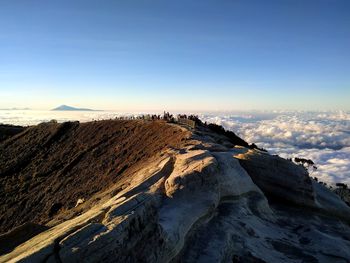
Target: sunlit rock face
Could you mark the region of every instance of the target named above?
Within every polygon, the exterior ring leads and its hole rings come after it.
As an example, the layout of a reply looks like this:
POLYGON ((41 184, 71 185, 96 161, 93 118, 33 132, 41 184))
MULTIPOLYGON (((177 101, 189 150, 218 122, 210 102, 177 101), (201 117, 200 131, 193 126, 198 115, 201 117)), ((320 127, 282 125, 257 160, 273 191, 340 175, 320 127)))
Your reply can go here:
POLYGON ((104 197, 80 215, 57 224, 26 242, 0 258, 0 262, 200 262, 350 262, 350 208, 325 187, 310 180, 302 169, 287 161, 259 151, 231 145, 220 136, 209 134, 207 130, 198 128, 196 134, 192 134, 181 147, 170 147, 162 151, 162 154, 144 162, 126 178, 105 191, 104 197))

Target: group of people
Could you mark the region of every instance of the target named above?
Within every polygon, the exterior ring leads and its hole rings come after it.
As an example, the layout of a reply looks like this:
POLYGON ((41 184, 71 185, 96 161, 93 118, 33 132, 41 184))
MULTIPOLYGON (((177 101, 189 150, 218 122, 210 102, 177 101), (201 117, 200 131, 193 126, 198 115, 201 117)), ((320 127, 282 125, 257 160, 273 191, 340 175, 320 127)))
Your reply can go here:
POLYGON ((127 116, 120 116, 115 118, 115 119, 120 120, 164 120, 170 122, 176 122, 177 119, 186 119, 195 121, 196 123, 201 120, 199 120, 198 116, 194 115, 178 114, 176 119, 173 114, 171 114, 168 112, 164 111, 163 115, 157 114, 145 114, 134 116, 135 115, 127 116))

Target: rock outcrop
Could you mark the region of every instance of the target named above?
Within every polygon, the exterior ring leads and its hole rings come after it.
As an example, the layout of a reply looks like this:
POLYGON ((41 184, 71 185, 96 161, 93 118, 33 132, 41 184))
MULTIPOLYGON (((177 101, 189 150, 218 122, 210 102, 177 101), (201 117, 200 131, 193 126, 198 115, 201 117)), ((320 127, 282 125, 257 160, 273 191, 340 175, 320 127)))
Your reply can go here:
POLYGON ((275 198, 284 200, 298 205, 311 206, 315 203, 315 198, 313 190, 312 181, 307 172, 302 166, 295 165, 289 161, 277 156, 272 156, 267 153, 254 150, 250 150, 243 154, 238 154, 237 157, 244 168, 249 174, 257 186, 264 191, 265 194, 272 199, 275 198))
POLYGON ((287 161, 256 150, 233 146, 220 135, 210 134, 204 129, 198 130, 179 147, 168 147, 160 154, 146 160, 127 176, 109 187, 91 207, 77 216, 66 220, 57 221, 48 229, 15 248, 13 251, 0 257, 0 262, 350 262, 350 208, 326 188, 312 181, 302 169, 287 161))

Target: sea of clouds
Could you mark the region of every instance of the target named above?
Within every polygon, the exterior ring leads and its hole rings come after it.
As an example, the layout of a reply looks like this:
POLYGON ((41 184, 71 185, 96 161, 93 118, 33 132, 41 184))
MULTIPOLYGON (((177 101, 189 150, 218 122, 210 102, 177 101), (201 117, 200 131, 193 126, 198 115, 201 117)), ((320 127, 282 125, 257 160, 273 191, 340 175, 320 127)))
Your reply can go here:
MULTIPOLYGON (((316 176, 322 181, 332 184, 339 182, 344 182, 350 184, 350 112, 342 111, 313 112, 291 111, 256 111, 244 112, 225 112, 197 113, 202 120, 207 122, 219 124, 232 131, 250 143, 255 143, 260 147, 267 149, 270 153, 279 155, 285 158, 301 157, 313 160, 318 168, 316 171, 312 171, 311 176, 316 176)), ((134 115, 143 114, 140 112, 113 112, 109 111, 83 112, 68 112, 36 111, 0 110, 0 123, 24 125, 31 125, 50 120, 55 119, 60 122, 71 120, 87 121, 114 118, 117 116, 134 115)))
POLYGON ((260 147, 267 149, 270 153, 280 155, 281 157, 288 158, 300 157, 310 159, 314 161, 318 169, 312 172, 311 176, 316 176, 319 180, 332 184, 340 182, 350 183, 350 113, 345 111, 311 112, 281 111, 272 111, 270 112, 257 112, 215 113, 201 114, 200 116, 203 121, 219 124, 232 131, 250 143, 255 143, 260 147))

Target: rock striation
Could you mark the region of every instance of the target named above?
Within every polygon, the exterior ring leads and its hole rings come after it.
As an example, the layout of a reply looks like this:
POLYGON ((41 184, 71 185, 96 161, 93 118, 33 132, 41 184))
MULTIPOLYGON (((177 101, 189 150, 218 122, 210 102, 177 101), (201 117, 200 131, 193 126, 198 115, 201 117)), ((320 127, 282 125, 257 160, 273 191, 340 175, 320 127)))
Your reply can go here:
MULTIPOLYGON (((223 137, 210 132, 204 127, 198 127, 196 131, 190 134, 180 126, 181 131, 188 135, 181 145, 165 147, 160 154, 146 159, 127 175, 105 189, 91 206, 80 214, 66 220, 57 220, 47 229, 0 257, 0 262, 350 262, 350 208, 339 198, 325 187, 311 180, 302 168, 281 158, 253 149, 233 145, 223 137)), ((172 127, 177 125, 165 123, 161 125, 172 127)))

